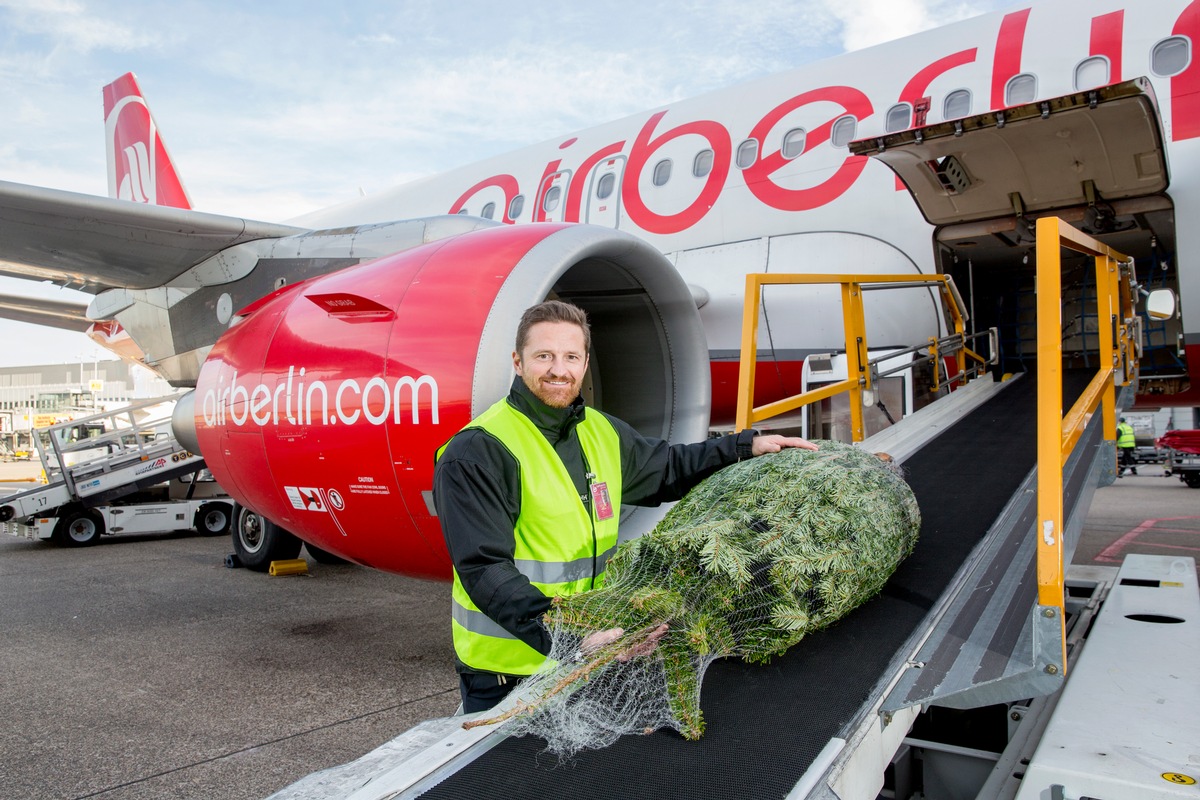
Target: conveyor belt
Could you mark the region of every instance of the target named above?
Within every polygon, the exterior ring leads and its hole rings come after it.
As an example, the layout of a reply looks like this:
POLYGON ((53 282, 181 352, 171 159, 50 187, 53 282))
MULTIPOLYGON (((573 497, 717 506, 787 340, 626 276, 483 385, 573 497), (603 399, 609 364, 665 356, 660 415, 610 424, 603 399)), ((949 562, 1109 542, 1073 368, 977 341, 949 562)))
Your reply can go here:
POLYGON ((921 537, 914 553, 900 566, 881 594, 826 631, 814 634, 765 667, 727 659, 711 665, 703 682, 702 707, 707 725, 703 738, 690 743, 671 731, 624 738, 606 749, 584 752, 565 764, 544 751, 544 741, 533 737, 504 740, 421 796, 425 798, 548 798, 552 797, 767 798, 786 796, 832 737, 841 736, 899 651, 911 637, 1035 463, 1034 415, 1037 385, 1028 377, 1003 391, 921 449, 904 464, 922 511, 921 537))

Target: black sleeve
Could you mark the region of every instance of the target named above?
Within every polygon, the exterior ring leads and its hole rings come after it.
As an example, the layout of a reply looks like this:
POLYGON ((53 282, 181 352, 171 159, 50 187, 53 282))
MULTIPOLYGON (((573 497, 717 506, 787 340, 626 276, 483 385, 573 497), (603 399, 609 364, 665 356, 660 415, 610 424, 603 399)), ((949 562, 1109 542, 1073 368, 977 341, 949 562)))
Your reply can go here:
POLYGON ((694 486, 723 467, 752 456, 751 441, 757 432, 749 429, 735 434, 709 439, 698 443, 671 445, 662 440, 643 437, 623 421, 609 416, 621 440, 623 478, 622 502, 634 505, 651 506, 680 499, 694 486))
POLYGON ((435 505, 450 557, 467 594, 479 609, 503 628, 544 655, 550 652, 550 638, 540 619, 552 603, 514 565, 514 529, 520 508, 520 483, 518 463, 498 440, 482 430, 472 429, 458 434, 450 443, 435 467, 433 488, 435 505))

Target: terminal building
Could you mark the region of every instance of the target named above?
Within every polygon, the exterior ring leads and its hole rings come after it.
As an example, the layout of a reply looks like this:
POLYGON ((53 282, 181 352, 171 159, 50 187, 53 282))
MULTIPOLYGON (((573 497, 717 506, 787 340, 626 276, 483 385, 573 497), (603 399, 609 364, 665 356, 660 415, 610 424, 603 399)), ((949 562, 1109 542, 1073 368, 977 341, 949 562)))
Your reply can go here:
POLYGON ((17 452, 31 448, 31 430, 68 420, 114 410, 141 400, 177 395, 179 391, 148 369, 133 363, 115 359, 111 360, 0 368, 0 440, 8 451, 17 452))

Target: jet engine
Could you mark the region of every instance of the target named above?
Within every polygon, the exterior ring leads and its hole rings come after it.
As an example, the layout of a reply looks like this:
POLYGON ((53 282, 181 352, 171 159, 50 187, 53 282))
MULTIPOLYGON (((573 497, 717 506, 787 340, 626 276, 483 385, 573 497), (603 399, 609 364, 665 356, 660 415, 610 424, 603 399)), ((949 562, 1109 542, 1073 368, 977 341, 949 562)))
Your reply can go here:
MULTIPOLYGON (((670 263, 653 248, 633 236, 596 226, 541 224, 483 229, 433 242, 278 290, 239 312, 203 364, 195 390, 176 412, 176 433, 202 453, 216 480, 246 509, 261 515, 263 525, 293 533, 316 550, 388 572, 448 580, 451 572, 431 493, 435 451, 471 419, 507 392, 514 374, 511 360, 517 323, 524 308, 552 297, 574 302, 588 312, 594 341, 584 391, 587 402, 628 422, 646 436, 693 442, 706 436, 709 414, 709 372, 706 344, 693 297, 670 263)), ((654 510, 640 510, 623 518, 623 535, 644 530, 658 518, 654 510)))

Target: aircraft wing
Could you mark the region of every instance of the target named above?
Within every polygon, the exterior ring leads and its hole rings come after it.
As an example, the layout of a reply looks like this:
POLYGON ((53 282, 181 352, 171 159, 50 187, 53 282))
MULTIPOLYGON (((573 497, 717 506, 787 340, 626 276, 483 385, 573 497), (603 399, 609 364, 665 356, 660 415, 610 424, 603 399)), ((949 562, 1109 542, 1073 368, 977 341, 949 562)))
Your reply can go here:
POLYGON ((196 264, 230 246, 253 240, 286 236, 304 232, 304 228, 151 205, 0 181, 0 275, 52 282, 93 293, 112 288, 146 289, 161 286, 196 264))
POLYGON ((86 331, 92 322, 86 318, 87 303, 35 298, 0 293, 0 318, 80 332, 86 331))

